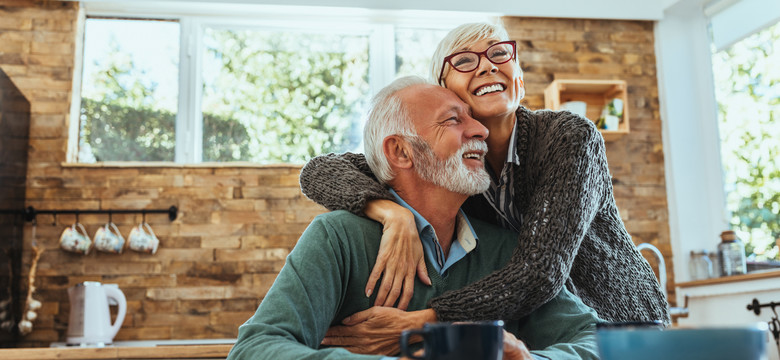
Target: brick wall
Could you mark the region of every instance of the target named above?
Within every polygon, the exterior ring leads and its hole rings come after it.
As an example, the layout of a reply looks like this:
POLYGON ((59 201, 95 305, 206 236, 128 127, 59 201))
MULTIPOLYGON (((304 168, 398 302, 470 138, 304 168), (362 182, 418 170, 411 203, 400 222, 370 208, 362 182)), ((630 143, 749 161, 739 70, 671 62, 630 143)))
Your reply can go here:
MULTIPOLYGON (((180 166, 131 166, 127 167, 75 166, 65 164, 68 139, 70 101, 79 3, 48 1, 0 1, 0 66, 31 102, 31 124, 26 203, 40 209, 166 208, 174 204, 181 210, 178 218, 171 223, 165 215, 147 215, 147 220, 161 239, 161 248, 155 256, 128 251, 120 255, 93 253, 83 256, 58 250, 59 233, 76 220, 74 215, 39 216, 35 230, 37 244, 46 249, 39 264, 36 295, 44 304, 31 334, 23 338, 19 346, 45 346, 54 341, 64 341, 68 318, 67 288, 86 279, 118 284, 128 297, 128 315, 116 339, 170 339, 235 337, 238 325, 252 315, 308 221, 324 210, 303 197, 298 189, 299 166, 228 167, 180 166)), ((672 277, 651 22, 507 18, 505 22, 513 38, 518 40, 528 88, 527 107, 543 108, 543 89, 554 77, 585 76, 628 80, 632 133, 607 145, 620 211, 636 242, 654 242, 667 256, 667 269, 672 277)), ((141 219, 140 215, 113 215, 113 220, 125 236, 141 219)), ((91 235, 109 219, 104 215, 80 215, 79 220, 91 235)), ((29 267, 32 226, 25 229, 24 273, 29 267)))

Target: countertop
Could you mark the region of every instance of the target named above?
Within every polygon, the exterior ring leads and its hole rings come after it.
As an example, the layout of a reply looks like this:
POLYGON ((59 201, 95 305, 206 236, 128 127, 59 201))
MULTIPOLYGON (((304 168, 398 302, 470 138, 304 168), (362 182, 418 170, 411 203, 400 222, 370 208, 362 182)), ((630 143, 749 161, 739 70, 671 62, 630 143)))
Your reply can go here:
POLYGON ((100 348, 78 347, 21 348, 5 349, 0 349, 0 359, 31 360, 39 359, 43 360, 56 359, 225 359, 233 345, 229 344, 200 344, 198 345, 167 345, 145 346, 109 346, 100 348))

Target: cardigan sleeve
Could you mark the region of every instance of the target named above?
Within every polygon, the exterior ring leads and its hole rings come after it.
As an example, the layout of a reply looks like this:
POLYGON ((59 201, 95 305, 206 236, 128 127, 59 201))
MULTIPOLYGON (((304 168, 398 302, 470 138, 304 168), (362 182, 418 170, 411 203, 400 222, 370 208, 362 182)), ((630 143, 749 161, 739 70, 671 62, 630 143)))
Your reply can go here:
POLYGON ((351 153, 343 153, 339 154, 331 153, 313 158, 302 168, 299 181, 303 194, 313 201, 331 210, 346 210, 354 214, 363 216, 366 203, 375 199, 394 199, 387 188, 378 181, 371 171, 363 154, 351 153))
MULTIPOLYGON (((603 139, 591 122, 566 112, 557 114, 561 117, 548 122, 542 134, 533 134, 535 143, 544 145, 526 160, 535 163, 524 168, 538 169, 538 177, 534 179, 536 184, 528 194, 529 201, 521 208, 522 224, 518 244, 509 263, 504 267, 481 280, 457 291, 452 291, 432 300, 430 304, 441 321, 500 319, 517 319, 527 315, 556 296, 560 292, 569 276, 575 256, 589 226, 604 202, 604 189, 611 182, 603 139)), ((515 176, 530 177, 537 174, 522 173, 515 176)), ((518 147, 527 146, 526 141, 518 141, 518 147)), ((518 206, 517 199, 513 205, 518 206)))

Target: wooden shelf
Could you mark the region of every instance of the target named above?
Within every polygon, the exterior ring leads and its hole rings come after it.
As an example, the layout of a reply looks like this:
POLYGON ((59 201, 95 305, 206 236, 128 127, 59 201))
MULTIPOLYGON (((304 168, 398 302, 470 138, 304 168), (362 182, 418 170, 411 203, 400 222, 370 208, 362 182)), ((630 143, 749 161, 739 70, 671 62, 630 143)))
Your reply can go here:
POLYGON ((774 269, 768 269, 770 270, 765 270, 753 272, 746 274, 737 275, 721 277, 692 281, 678 283, 674 286, 685 288, 695 287, 700 286, 720 284, 737 282, 761 279, 780 277, 780 270, 774 269))
POLYGON ((559 110, 562 103, 570 101, 582 101, 587 104, 586 117, 594 122, 598 121, 604 106, 611 100, 617 98, 623 100, 623 116, 616 130, 599 129, 606 141, 614 140, 630 132, 626 82, 622 80, 594 80, 572 79, 556 79, 545 90, 545 107, 554 110, 559 110))

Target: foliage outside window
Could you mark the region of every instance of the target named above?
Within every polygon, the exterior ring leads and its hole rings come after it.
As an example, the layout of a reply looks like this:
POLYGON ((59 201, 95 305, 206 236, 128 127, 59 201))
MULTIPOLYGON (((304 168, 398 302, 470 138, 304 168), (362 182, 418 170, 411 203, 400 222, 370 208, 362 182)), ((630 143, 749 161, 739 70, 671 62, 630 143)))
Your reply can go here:
POLYGON ((329 28, 277 28, 243 24, 239 26, 195 20, 185 33, 179 21, 111 18, 88 18, 86 24, 78 161, 84 163, 100 161, 148 161, 209 162, 246 161, 260 164, 303 163, 313 156, 329 152, 360 151, 362 135, 362 113, 373 88, 391 80, 394 74, 385 74, 386 79, 370 78, 373 56, 395 56, 395 76, 413 74, 427 76, 429 59, 436 45, 447 31, 408 27, 392 28, 395 43, 383 44, 372 41, 370 26, 340 32, 329 28), (189 39, 186 58, 179 59, 181 38, 189 39), (196 150, 200 143, 192 141, 199 133, 202 140, 201 157, 196 150), (181 148, 195 155, 185 159, 179 158, 181 148), (202 133, 193 130, 202 126, 202 133))
POLYGON ((747 244, 746 248, 749 258, 755 261, 770 260, 780 260, 780 189, 780 120, 780 43, 780 22, 739 42, 730 47, 713 55, 713 66, 719 112, 719 128, 721 139, 721 154, 727 198, 727 207, 731 214, 731 226, 747 244))
POLYGON ((302 163, 312 156, 329 152, 355 151, 361 141, 360 117, 365 97, 369 90, 368 77, 368 37, 337 34, 275 31, 239 30, 206 28, 204 36, 205 43, 202 108, 204 122, 203 141, 203 161, 223 161, 238 160, 262 163, 302 163), (215 125, 223 121, 233 122, 229 136, 215 125))
POLYGON ((85 45, 82 95, 80 117, 79 162, 112 161, 174 161, 175 129, 178 92, 179 24, 175 22, 102 19, 89 19, 85 26, 85 45))

